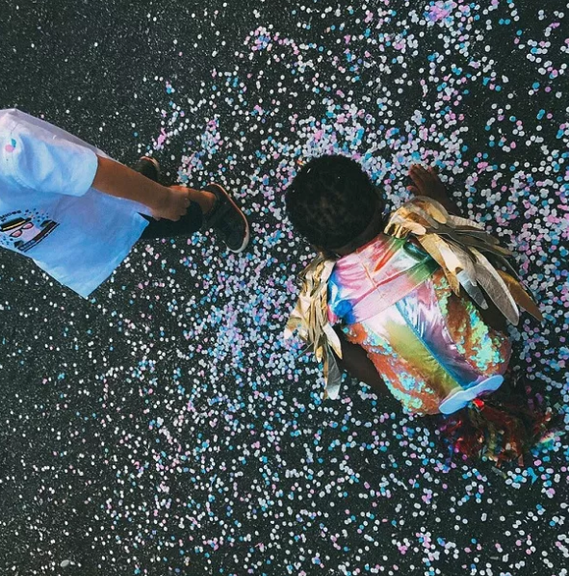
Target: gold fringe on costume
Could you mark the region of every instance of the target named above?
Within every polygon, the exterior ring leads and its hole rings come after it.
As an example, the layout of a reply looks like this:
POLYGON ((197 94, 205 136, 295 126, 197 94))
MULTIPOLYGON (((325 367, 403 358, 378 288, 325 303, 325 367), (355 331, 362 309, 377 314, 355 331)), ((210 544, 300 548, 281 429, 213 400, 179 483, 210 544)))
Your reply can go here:
POLYGON ((506 258, 512 256, 511 252, 500 245, 497 239, 485 232, 478 223, 462 218, 450 215, 440 203, 428 197, 418 196, 391 214, 384 232, 398 238, 407 238, 413 235, 427 253, 441 266, 453 291, 459 296, 461 286, 478 306, 484 309, 488 307, 485 295, 489 297, 500 311, 510 323, 517 325, 519 320, 519 307, 525 310, 541 322, 543 317, 537 306, 516 277, 502 270, 496 269, 493 263, 507 267, 513 271, 506 258))
POLYGON ((341 372, 337 364, 333 351, 341 359, 342 353, 340 340, 328 320, 327 296, 328 280, 334 268, 334 261, 326 259, 322 256, 318 256, 301 274, 302 286, 296 306, 290 316, 285 329, 285 338, 291 337, 293 332, 298 331, 299 336, 313 352, 317 360, 323 363, 323 372, 326 383, 325 396, 334 399, 338 397, 341 379, 341 372))

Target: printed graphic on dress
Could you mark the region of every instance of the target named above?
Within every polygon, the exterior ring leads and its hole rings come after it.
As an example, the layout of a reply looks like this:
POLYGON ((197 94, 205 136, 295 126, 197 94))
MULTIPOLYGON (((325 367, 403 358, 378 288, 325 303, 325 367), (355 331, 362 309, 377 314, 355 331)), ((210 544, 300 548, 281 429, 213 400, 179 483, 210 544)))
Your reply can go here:
POLYGON ((21 252, 27 252, 44 240, 59 224, 49 218, 46 214, 36 210, 27 210, 23 212, 17 211, 0 216, 0 243, 3 247, 15 249, 21 252))

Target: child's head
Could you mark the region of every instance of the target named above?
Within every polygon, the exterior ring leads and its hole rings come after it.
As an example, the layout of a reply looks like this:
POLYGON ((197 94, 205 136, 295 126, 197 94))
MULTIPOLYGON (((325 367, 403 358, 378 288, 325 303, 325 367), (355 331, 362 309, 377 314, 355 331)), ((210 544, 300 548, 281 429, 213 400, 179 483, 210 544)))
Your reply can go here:
POLYGON ((383 213, 385 202, 358 163, 346 157, 338 155, 329 155, 313 159, 303 166, 286 192, 285 199, 288 216, 296 230, 312 244, 321 250, 332 252, 348 244, 364 232, 378 213, 383 213))

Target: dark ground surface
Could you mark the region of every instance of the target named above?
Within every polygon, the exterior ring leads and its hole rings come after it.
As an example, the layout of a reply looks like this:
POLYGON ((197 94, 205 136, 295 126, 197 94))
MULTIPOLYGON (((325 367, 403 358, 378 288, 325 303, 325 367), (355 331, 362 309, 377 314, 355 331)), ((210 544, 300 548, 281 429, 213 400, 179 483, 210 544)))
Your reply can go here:
POLYGON ((482 462, 475 468, 438 452, 420 420, 408 420, 391 399, 378 399, 354 381, 346 385, 340 402, 322 401, 317 367, 281 338, 283 324, 294 299, 294 278, 311 253, 293 237, 283 215, 282 193, 301 158, 338 150, 360 159, 392 199, 404 196, 405 170, 418 159, 440 167, 460 202, 517 250, 524 279, 535 292, 548 321, 539 327, 526 318, 513 333, 518 343, 517 363, 565 412, 569 394, 566 371, 569 292, 567 287, 569 95, 569 7, 563 2, 436 2, 372 1, 360 6, 329 2, 168 1, 24 2, 3 4, 0 19, 0 105, 39 114, 127 162, 152 149, 173 178, 199 185, 214 177, 232 188, 246 207, 256 235, 246 256, 225 256, 210 237, 138 246, 113 277, 87 302, 56 285, 27 262, 6 252, 0 255, 2 337, 0 419, 0 575, 252 574, 265 575, 565 575, 569 563, 567 438, 543 443, 521 468, 482 462))

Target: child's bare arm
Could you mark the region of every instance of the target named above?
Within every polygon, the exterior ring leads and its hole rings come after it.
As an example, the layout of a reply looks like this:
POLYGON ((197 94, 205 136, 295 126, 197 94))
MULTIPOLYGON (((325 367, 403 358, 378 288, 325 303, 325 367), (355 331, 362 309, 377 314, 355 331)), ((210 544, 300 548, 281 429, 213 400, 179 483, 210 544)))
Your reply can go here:
POLYGON ((98 168, 93 183, 93 187, 102 192, 110 195, 138 202, 147 206, 151 209, 153 216, 157 218, 166 218, 172 220, 177 220, 186 213, 187 209, 190 204, 189 189, 179 186, 165 187, 149 179, 135 171, 121 164, 110 159, 98 156, 98 168))
POLYGON ((412 165, 408 173, 414 184, 407 189, 415 195, 420 195, 429 197, 443 205, 449 212, 461 217, 461 210, 455 203, 452 198, 448 193, 445 186, 433 168, 426 169, 419 165, 412 165))
POLYGON ((377 395, 382 395, 389 392, 383 380, 378 373, 374 365, 367 355, 365 351, 361 346, 351 343, 346 340, 341 332, 336 331, 341 341, 343 359, 336 358, 340 369, 346 371, 352 376, 360 381, 365 383, 371 387, 377 395))

